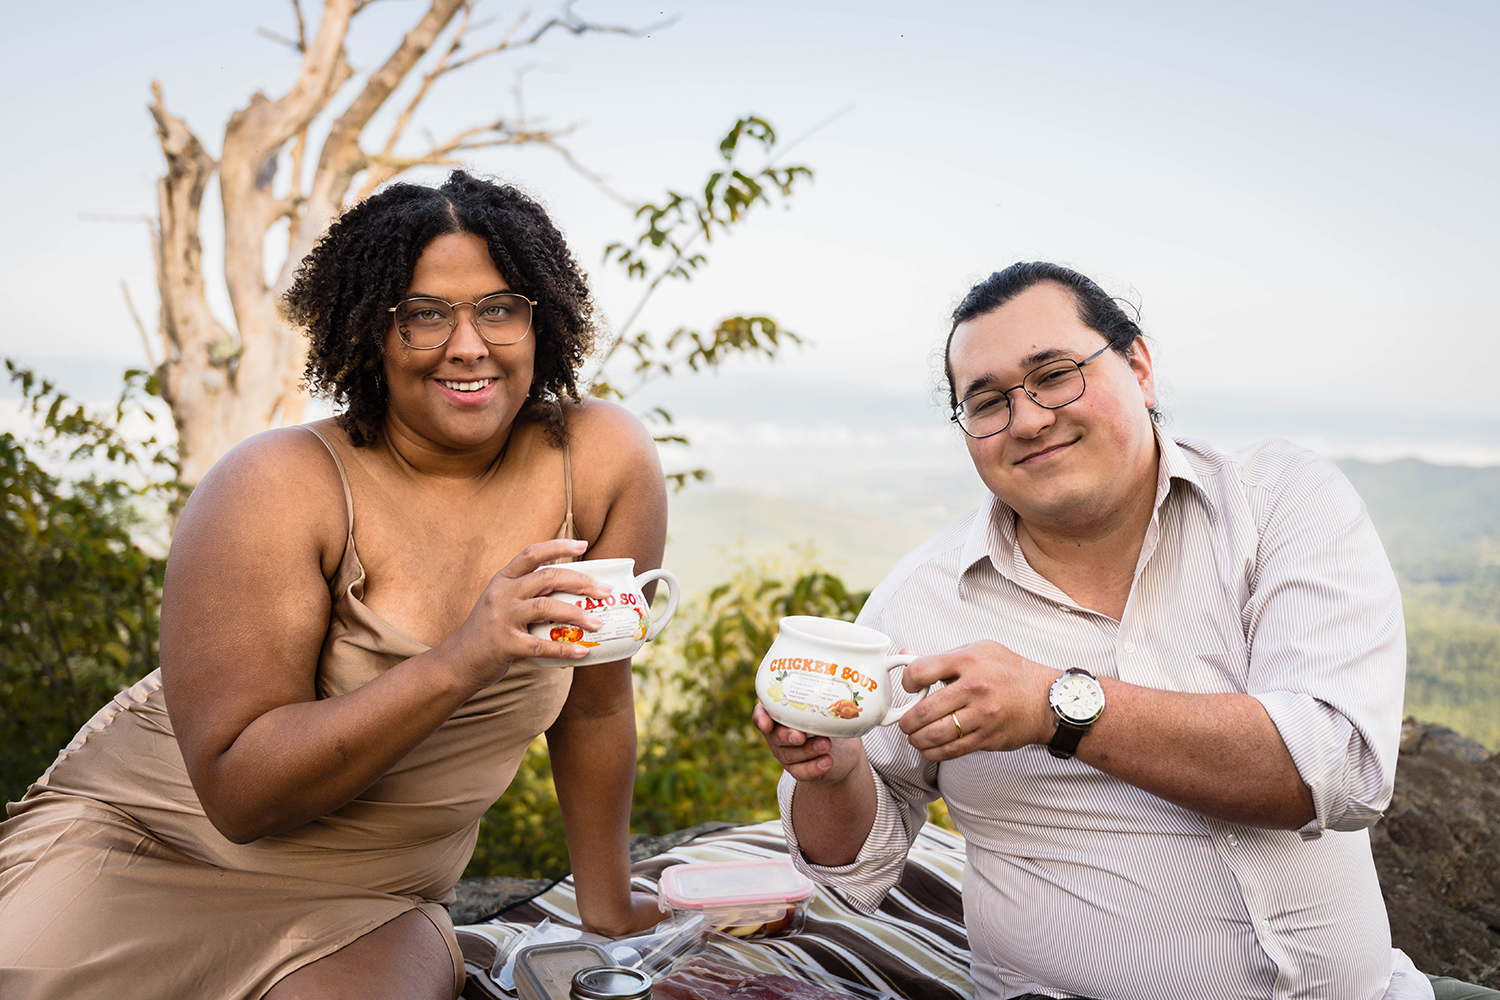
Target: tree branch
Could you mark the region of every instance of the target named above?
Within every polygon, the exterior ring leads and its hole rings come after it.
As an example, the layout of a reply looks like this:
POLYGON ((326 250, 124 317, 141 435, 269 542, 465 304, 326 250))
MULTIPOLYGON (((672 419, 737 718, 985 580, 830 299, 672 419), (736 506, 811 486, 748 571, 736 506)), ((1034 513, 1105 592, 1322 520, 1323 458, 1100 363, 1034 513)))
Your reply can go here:
POLYGON ((354 177, 364 166, 366 159, 359 142, 361 133, 369 121, 429 49, 460 8, 467 6, 469 0, 433 0, 427 12, 380 68, 370 75, 362 90, 333 124, 322 148, 309 195, 309 203, 315 232, 321 232, 323 225, 340 207, 354 177))
MULTIPOLYGON (((202 198, 217 165, 183 121, 166 111, 160 83, 153 81, 151 110, 168 168, 158 184, 159 224, 154 242, 162 316, 161 324, 165 348, 164 367, 190 349, 204 350, 211 360, 224 354, 224 348, 232 347, 232 337, 212 315, 208 307, 203 280, 201 246, 198 237, 202 198)), ((175 379, 163 378, 162 393, 169 402, 176 398, 175 379)))
POLYGON ((127 309, 131 316, 142 340, 143 347, 148 363, 153 370, 158 366, 153 354, 148 335, 144 324, 133 303, 127 284, 123 279, 120 284, 126 303, 127 309))

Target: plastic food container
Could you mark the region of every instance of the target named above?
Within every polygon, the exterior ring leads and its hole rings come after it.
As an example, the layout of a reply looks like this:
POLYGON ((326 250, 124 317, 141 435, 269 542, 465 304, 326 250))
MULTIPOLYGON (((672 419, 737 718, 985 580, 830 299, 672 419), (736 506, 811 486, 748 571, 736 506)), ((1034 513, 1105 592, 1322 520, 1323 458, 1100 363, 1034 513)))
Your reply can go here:
POLYGON ((514 983, 516 991, 521 1000, 570 1000, 573 977, 580 970, 591 967, 613 965, 613 961, 600 945, 579 941, 571 941, 528 946, 520 950, 515 966, 514 983))
POLYGON ((813 883, 793 867, 790 861, 763 860, 757 861, 718 863, 687 863, 666 868, 660 877, 659 900, 663 910, 676 914, 688 912, 702 913, 708 926, 739 938, 795 933, 802 928, 809 899, 816 892, 813 883))

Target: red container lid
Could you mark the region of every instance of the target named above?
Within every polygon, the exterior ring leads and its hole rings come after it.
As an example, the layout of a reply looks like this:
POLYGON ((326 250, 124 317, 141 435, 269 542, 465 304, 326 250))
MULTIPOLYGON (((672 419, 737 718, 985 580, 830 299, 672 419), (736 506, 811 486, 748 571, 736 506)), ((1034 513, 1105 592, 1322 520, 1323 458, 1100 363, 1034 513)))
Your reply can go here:
POLYGON ((666 868, 660 877, 660 894, 670 905, 681 908, 697 908, 777 902, 791 903, 807 899, 815 893, 812 881, 794 868, 790 861, 763 860, 759 861, 716 863, 687 863, 666 868))

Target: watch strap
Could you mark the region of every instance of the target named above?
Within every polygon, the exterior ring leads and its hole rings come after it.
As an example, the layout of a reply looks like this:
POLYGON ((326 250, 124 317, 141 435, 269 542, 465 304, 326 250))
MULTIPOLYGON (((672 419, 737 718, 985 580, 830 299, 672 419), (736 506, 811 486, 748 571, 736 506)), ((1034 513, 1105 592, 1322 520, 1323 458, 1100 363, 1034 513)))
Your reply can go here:
MULTIPOLYGON (((1075 754, 1083 736, 1087 734, 1098 717, 1081 724, 1066 719, 1054 709, 1056 729, 1048 745, 1048 751, 1052 756, 1062 759, 1072 758, 1075 754)), ((1071 674, 1081 675, 1089 678, 1097 683, 1097 678, 1085 669, 1074 667, 1064 671, 1064 678, 1071 674)))
POLYGON ((1064 759, 1071 758, 1075 755, 1081 739, 1089 730, 1091 726, 1080 726, 1058 719, 1055 732, 1048 744, 1048 751, 1052 756, 1064 759))

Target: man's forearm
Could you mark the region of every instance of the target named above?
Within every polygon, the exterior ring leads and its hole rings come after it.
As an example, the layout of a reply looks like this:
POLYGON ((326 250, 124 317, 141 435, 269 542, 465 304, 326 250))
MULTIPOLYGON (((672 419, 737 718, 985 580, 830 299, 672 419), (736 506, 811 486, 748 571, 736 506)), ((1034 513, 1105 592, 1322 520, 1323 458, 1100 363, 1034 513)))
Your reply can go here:
POLYGON ((825 867, 839 867, 855 861, 873 826, 876 813, 876 786, 867 760, 861 752, 858 763, 842 781, 835 783, 820 781, 798 781, 793 792, 791 817, 801 853, 808 862, 825 867))
POLYGON ((1226 821, 1266 828, 1297 829, 1314 819, 1313 801, 1271 719, 1257 700, 1246 694, 1205 695, 1160 691, 1109 680, 1105 682, 1108 700, 1105 715, 1080 745, 1078 759, 1120 779, 1191 810, 1226 821))

